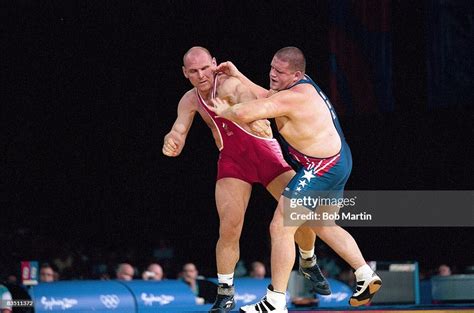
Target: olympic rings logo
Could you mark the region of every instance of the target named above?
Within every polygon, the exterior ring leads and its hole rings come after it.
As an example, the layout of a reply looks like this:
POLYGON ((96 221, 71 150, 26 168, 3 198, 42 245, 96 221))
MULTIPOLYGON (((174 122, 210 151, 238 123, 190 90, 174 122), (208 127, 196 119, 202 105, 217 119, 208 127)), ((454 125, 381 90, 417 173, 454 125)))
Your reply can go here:
POLYGON ((120 302, 120 300, 118 296, 114 294, 112 295, 102 295, 100 296, 100 300, 104 305, 105 307, 109 309, 113 309, 117 308, 120 302))

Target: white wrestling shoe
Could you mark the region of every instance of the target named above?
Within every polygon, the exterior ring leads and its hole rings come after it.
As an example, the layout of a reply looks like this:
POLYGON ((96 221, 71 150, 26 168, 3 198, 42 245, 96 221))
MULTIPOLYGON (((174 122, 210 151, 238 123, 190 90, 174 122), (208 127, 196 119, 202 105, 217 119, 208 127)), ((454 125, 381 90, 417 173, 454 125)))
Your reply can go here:
POLYGON ((382 282, 381 278, 374 272, 373 272, 371 277, 367 279, 357 281, 357 285, 356 290, 349 300, 349 304, 352 306, 359 306, 364 305, 369 303, 377 291, 381 288, 382 282))
POLYGON ((278 292, 274 292, 271 284, 267 290, 267 295, 265 296, 257 303, 241 307, 239 312, 262 313, 262 312, 283 313, 289 313, 286 307, 286 303, 280 308, 274 303, 278 303, 278 302, 284 294, 278 292))

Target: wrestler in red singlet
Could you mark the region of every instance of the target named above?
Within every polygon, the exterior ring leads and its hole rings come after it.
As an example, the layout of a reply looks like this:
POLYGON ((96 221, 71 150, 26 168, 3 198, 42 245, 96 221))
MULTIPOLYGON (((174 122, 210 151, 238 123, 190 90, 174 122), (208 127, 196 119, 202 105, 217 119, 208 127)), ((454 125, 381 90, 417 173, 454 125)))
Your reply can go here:
MULTIPOLYGON (((259 137, 250 133, 234 122, 218 116, 209 109, 208 105, 201 96, 196 88, 195 90, 200 104, 211 118, 218 131, 221 143, 219 160, 218 161, 218 169, 217 180, 227 177, 237 178, 249 183, 260 183, 266 187, 271 181, 284 172, 291 170, 291 168, 286 162, 283 157, 281 149, 276 139, 259 137)), ((212 98, 216 97, 217 86, 219 75, 215 75, 212 98)))

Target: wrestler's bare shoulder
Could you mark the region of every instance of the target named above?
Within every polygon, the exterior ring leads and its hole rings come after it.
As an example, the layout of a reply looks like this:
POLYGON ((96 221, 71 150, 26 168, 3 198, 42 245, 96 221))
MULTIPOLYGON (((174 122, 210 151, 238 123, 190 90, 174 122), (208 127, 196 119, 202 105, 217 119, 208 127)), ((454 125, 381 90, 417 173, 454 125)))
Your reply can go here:
POLYGON ((295 103, 309 105, 313 103, 324 103, 316 90, 312 85, 308 84, 299 84, 294 86, 289 89, 290 92, 285 94, 283 96, 286 101, 293 104, 295 103))
POLYGON ((221 86, 225 85, 226 86, 234 86, 242 83, 240 81, 238 78, 230 76, 228 76, 224 74, 219 74, 218 81, 219 82, 218 87, 221 86))
POLYGON ((198 107, 198 103, 195 89, 193 88, 186 92, 182 97, 179 103, 179 106, 183 108, 191 109, 196 110, 198 107))
POLYGON ((299 84, 290 88, 291 91, 304 94, 307 95, 314 95, 316 94, 316 90, 315 89, 312 85, 308 84, 299 84))

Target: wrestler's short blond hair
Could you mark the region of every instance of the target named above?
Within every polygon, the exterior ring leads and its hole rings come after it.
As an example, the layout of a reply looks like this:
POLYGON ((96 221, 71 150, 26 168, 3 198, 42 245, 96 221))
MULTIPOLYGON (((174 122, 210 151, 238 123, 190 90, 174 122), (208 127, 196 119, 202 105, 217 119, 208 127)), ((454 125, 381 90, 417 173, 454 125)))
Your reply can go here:
POLYGON ((305 71, 306 65, 306 61, 303 53, 299 48, 291 46, 287 47, 286 47, 279 50, 275 53, 275 57, 276 57, 281 60, 289 63, 291 70, 296 71, 300 71, 304 73, 305 71))

